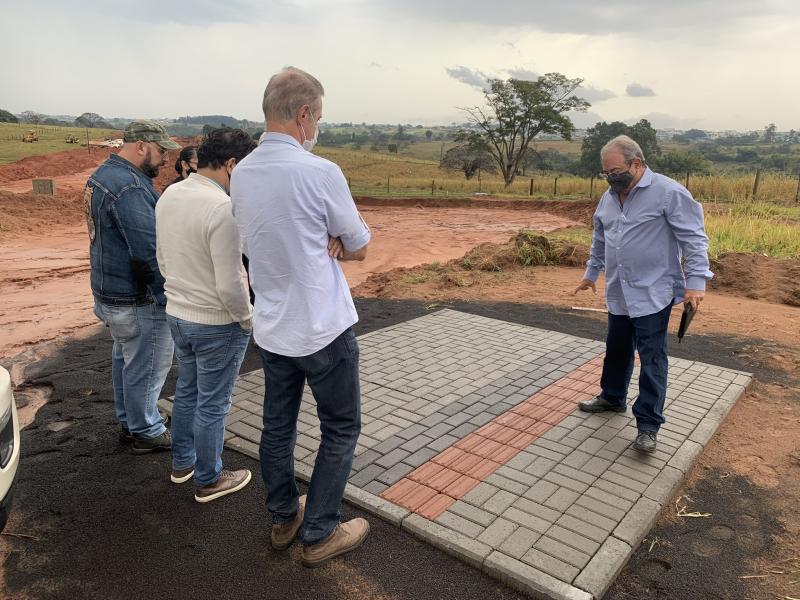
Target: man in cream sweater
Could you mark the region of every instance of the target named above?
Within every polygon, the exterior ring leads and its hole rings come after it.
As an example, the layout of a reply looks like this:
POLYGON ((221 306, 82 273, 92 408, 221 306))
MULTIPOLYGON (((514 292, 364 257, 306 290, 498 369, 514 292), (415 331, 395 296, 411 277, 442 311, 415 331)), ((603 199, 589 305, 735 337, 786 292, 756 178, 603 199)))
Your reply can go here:
POLYGON ((248 292, 243 280, 240 234, 232 213, 229 195, 231 171, 257 144, 242 130, 224 128, 210 132, 198 149, 198 170, 185 180, 170 186, 161 197, 156 207, 157 260, 165 281, 167 304, 166 312, 175 347, 179 370, 172 417, 173 453, 172 483, 183 483, 194 477, 195 501, 208 502, 245 488, 252 475, 248 470, 229 471, 221 468, 225 421, 229 411, 231 394, 251 335, 252 313, 248 292))

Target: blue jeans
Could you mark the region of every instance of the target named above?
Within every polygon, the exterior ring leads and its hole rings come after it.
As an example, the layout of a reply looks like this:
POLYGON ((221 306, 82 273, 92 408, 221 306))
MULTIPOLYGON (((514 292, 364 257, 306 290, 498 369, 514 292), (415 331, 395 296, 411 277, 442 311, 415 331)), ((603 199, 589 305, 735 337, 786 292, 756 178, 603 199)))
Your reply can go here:
POLYGON ((634 366, 634 352, 638 349, 640 360, 639 395, 633 406, 633 411, 639 432, 657 432, 664 422, 663 411, 666 395, 668 368, 667 341, 667 329, 672 307, 671 302, 667 307, 654 314, 634 318, 609 313, 605 356, 601 381, 602 396, 610 402, 624 406, 634 366))
POLYGON ((293 452, 297 433, 297 420, 306 378, 316 401, 321 433, 321 441, 309 487, 303 523, 300 532, 300 539, 307 547, 325 539, 339 523, 341 502, 361 427, 359 368, 359 348, 351 327, 317 353, 302 357, 285 357, 260 348, 265 380, 263 427, 260 448, 262 474, 267 492, 267 507, 275 524, 293 521, 297 513, 299 494, 295 480, 293 452))
POLYGON ((172 460, 175 471, 195 467, 194 481, 197 487, 213 484, 218 480, 222 467, 221 456, 224 442, 225 420, 231 407, 231 394, 251 336, 251 331, 242 329, 238 323, 222 325, 208 325, 191 322, 168 316, 169 326, 175 343, 178 366, 178 376, 172 414, 172 460))
POLYGON ((165 306, 154 303, 134 306, 110 305, 95 301, 94 313, 109 329, 113 339, 112 356, 112 376, 116 414, 120 425, 138 438, 152 438, 161 435, 166 429, 158 411, 157 402, 164 383, 172 364, 173 344, 166 319, 165 306))

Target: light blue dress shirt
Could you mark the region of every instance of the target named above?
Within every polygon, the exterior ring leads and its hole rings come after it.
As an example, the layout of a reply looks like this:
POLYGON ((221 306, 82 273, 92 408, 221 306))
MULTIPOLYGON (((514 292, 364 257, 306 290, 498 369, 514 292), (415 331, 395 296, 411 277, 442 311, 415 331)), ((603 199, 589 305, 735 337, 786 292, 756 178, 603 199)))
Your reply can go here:
POLYGON ((668 177, 654 173, 647 167, 640 180, 630 192, 622 206, 617 194, 609 190, 604 193, 593 216, 593 238, 585 278, 595 282, 601 271, 605 270, 606 300, 609 312, 616 315, 626 315, 634 318, 657 313, 672 302, 682 303, 686 289, 705 290, 706 282, 714 276, 709 268, 708 239, 704 229, 703 208, 684 187, 668 177))
POLYGON ((292 357, 307 356, 322 349, 358 320, 348 284, 338 260, 328 256, 329 237, 338 237, 347 251, 357 251, 370 241, 370 230, 360 216, 341 170, 336 164, 304 150, 293 137, 279 133, 269 132, 262 136, 259 146, 235 167, 231 182, 231 197, 233 212, 240 229, 243 251, 249 257, 249 276, 255 299, 253 328, 255 340, 259 346, 274 353, 292 357))

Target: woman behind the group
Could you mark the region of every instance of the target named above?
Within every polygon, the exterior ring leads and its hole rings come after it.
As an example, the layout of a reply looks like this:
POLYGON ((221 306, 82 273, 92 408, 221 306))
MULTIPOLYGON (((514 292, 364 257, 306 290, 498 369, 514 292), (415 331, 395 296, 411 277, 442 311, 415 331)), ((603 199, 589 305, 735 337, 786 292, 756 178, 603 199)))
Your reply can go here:
POLYGON ((178 175, 174 180, 167 185, 168 186, 184 180, 192 173, 197 172, 198 159, 196 146, 190 145, 182 149, 176 161, 174 168, 178 175))

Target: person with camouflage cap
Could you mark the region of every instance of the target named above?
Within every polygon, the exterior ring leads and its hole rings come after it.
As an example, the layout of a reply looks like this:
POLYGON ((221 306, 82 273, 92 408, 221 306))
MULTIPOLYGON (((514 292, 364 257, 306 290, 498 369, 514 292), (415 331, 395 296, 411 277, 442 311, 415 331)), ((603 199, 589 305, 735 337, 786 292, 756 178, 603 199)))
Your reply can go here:
POLYGON ((157 408, 160 392, 172 364, 173 344, 165 312, 164 279, 159 271, 156 256, 155 206, 159 196, 151 183, 167 160, 168 151, 181 148, 171 140, 162 126, 152 121, 137 120, 130 123, 124 133, 124 143, 118 155, 112 154, 89 178, 84 191, 84 209, 90 241, 91 287, 95 302, 94 314, 109 328, 113 340, 112 355, 112 376, 116 414, 122 429, 120 440, 132 443, 132 452, 138 454, 171 449, 171 437, 157 408))

